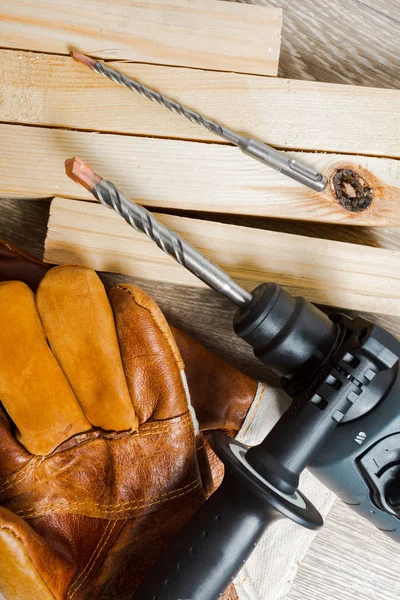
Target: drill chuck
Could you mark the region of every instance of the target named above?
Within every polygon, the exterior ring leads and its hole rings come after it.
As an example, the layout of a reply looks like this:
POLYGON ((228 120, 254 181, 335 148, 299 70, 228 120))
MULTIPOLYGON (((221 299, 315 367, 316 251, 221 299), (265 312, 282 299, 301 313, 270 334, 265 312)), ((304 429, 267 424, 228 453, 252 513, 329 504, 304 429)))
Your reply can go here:
POLYGON ((260 360, 277 375, 293 381, 306 379, 322 365, 334 347, 338 334, 338 328, 326 314, 302 297, 293 297, 275 283, 266 283, 259 286, 254 290, 252 302, 243 308, 239 308, 234 319, 234 329, 236 334, 252 346, 256 357, 260 360))

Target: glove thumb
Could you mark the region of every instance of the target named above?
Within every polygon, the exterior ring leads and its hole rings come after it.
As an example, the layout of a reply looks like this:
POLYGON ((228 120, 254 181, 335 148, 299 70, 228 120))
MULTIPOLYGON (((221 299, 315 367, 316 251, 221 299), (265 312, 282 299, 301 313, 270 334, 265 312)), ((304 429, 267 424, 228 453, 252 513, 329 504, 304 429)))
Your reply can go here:
POLYGON ((53 600, 63 597, 73 573, 72 567, 68 565, 67 561, 46 543, 44 539, 39 535, 22 519, 5 508, 0 507, 0 592, 6 600, 22 600, 53 600), (52 578, 46 581, 42 574, 52 578), (57 581, 57 587, 53 584, 57 581))

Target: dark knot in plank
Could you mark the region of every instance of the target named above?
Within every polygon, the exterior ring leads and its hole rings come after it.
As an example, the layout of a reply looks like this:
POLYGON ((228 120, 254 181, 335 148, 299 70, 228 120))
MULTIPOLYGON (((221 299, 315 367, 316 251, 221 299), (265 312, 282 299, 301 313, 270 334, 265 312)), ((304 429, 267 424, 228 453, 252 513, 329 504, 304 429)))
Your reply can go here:
POLYGON ((340 204, 347 210, 351 212, 361 212, 365 210, 371 205, 373 197, 373 190, 365 179, 351 169, 337 169, 332 177, 332 182, 335 195, 340 204))

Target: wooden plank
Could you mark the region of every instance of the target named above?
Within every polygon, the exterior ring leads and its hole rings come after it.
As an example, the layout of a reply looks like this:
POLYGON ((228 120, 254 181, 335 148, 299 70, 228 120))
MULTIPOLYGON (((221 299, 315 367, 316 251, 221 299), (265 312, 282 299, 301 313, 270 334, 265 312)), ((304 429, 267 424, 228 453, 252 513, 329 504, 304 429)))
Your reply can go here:
POLYGON ((98 57, 125 59, 144 62, 273 75, 277 74, 282 16, 282 10, 210 0, 132 0, 110 1, 106 4, 101 0, 66 0, 57 6, 50 0, 3 0, 0 9, 0 38, 2 47, 66 54, 72 45, 98 57))
POLYGON ((0 196, 22 198, 61 196, 94 200, 90 193, 68 179, 64 171, 64 160, 78 154, 96 171, 114 183, 141 203, 148 206, 236 214, 242 214, 359 225, 400 226, 400 161, 380 158, 312 153, 289 153, 292 157, 297 158, 330 176, 339 168, 354 168, 372 187, 374 196, 370 207, 362 212, 350 212, 341 206, 330 186, 322 193, 315 192, 271 169, 243 155, 237 148, 223 145, 118 135, 93 133, 12 125, 0 125, 0 196))
POLYGON ((284 600, 398 600, 400 596, 400 580, 397 574, 400 561, 398 554, 398 543, 387 535, 373 527, 370 523, 358 515, 338 499, 301 565, 293 586, 284 600))
MULTIPOLYGON (((224 73, 172 67, 114 62, 111 66, 166 94, 189 107, 226 126, 281 148, 394 157, 400 158, 400 91, 262 77, 232 73, 224 73)), ((156 105, 76 63, 70 57, 0 50, 0 73, 2 84, 0 108, 0 121, 32 124, 217 142, 222 140, 205 129, 156 105)))
MULTIPOLYGON (((316 303, 392 315, 400 315, 400 252, 327 240, 306 237, 169 215, 157 214, 157 218, 224 268, 248 290, 265 281, 277 281, 292 293, 302 295, 316 303)), ((114 272, 171 283, 204 287, 203 283, 167 255, 143 234, 136 232, 117 214, 96 203, 78 202, 68 199, 57 198, 52 201, 44 257, 47 262, 60 264, 75 263, 84 264, 100 271, 114 272)))

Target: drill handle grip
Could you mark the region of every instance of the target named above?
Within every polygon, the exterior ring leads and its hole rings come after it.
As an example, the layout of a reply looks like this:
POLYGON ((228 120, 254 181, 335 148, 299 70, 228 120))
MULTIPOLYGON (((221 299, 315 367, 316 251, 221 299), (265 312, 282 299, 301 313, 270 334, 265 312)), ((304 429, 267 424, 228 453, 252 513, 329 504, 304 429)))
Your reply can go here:
POLYGON ((215 600, 223 593, 240 569, 254 548, 266 527, 281 515, 251 492, 227 471, 223 482, 220 487, 202 507, 178 535, 172 543, 161 555, 158 561, 145 578, 131 600, 215 600))

